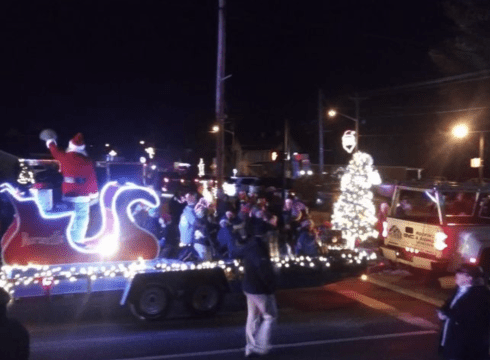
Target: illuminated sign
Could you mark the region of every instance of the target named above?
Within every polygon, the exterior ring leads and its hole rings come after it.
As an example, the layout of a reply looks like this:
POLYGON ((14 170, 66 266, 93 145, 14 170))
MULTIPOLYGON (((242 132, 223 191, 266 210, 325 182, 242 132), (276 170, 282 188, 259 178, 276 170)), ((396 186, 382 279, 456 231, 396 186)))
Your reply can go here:
POLYGON ((200 158, 200 161, 198 165, 198 176, 201 177, 205 175, 205 166, 204 162, 202 158, 200 158))
POLYGON ((482 162, 480 158, 472 158, 470 162, 470 166, 473 168, 478 168, 482 166, 482 162))
POLYGON ((342 145, 344 149, 345 150, 349 153, 351 153, 355 149, 357 145, 356 140, 356 135, 355 131, 347 130, 344 134, 342 138, 342 145))

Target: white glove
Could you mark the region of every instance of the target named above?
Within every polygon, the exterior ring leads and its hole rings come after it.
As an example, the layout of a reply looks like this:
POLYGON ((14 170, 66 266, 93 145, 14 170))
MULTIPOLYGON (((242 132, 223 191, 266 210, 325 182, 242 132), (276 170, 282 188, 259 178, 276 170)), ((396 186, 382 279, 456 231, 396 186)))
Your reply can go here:
POLYGON ((57 135, 55 131, 50 129, 44 129, 46 130, 42 130, 39 136, 40 139, 46 142, 46 145, 49 149, 49 145, 53 142, 56 144, 57 135))
POLYGON ((40 139, 44 141, 52 140, 56 140, 57 139, 57 135, 55 131, 50 129, 45 129, 43 130, 42 130, 39 136, 40 139))

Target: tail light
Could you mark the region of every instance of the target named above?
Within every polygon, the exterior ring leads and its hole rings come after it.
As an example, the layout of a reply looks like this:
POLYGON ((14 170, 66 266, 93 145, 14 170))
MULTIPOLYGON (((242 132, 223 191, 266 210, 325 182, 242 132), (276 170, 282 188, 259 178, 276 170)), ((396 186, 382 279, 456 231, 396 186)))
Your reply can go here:
POLYGON ((434 239, 434 248, 441 251, 445 249, 448 246, 445 241, 446 240, 448 236, 443 232, 440 231, 436 233, 434 239))

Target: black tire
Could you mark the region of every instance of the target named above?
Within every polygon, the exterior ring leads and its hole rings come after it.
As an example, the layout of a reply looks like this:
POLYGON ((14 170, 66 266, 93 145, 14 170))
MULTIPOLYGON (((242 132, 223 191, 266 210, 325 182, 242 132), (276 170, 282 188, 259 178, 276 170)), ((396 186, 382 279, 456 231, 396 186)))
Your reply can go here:
POLYGON ((172 300, 172 296, 169 290, 163 286, 153 284, 155 285, 147 285, 141 290, 130 304, 130 308, 134 315, 135 315, 139 318, 147 320, 159 320, 164 318, 169 310, 172 300))
POLYGON ((185 299, 185 304, 187 308, 193 315, 198 316, 210 316, 216 313, 221 307, 224 295, 222 290, 218 287, 212 284, 208 284, 204 283, 206 284, 201 284, 194 287, 189 291, 187 293, 185 299))

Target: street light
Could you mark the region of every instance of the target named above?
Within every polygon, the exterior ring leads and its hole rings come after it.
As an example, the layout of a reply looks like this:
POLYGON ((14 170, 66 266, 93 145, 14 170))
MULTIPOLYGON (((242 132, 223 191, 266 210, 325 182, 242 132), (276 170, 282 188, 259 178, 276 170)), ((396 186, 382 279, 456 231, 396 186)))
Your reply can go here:
MULTIPOLYGON (((212 128, 211 132, 213 133, 217 133, 221 130, 220 129, 218 125, 214 125, 212 128)), ((229 133, 233 135, 233 137, 235 133, 233 131, 225 129, 224 131, 229 133)))
POLYGON ((452 132, 453 136, 460 139, 465 137, 471 133, 479 133, 479 160, 476 165, 471 167, 479 167, 479 182, 483 184, 483 177, 484 155, 484 133, 488 132, 490 131, 470 131, 467 125, 463 124, 458 124, 453 128, 452 132))
POLYGON ((463 138, 467 136, 469 132, 468 126, 465 124, 458 124, 453 128, 452 133, 456 138, 463 138))
POLYGON ((328 116, 331 117, 331 118, 337 116, 335 115, 340 115, 351 120, 355 122, 355 127, 356 143, 356 147, 358 151, 359 141, 359 120, 357 119, 344 114, 336 111, 337 110, 332 109, 328 111, 328 116))

